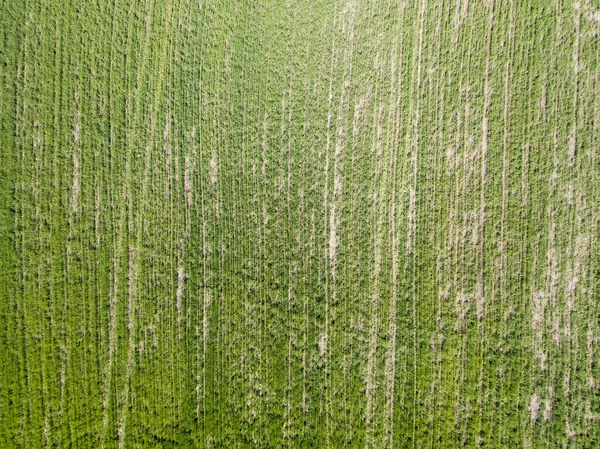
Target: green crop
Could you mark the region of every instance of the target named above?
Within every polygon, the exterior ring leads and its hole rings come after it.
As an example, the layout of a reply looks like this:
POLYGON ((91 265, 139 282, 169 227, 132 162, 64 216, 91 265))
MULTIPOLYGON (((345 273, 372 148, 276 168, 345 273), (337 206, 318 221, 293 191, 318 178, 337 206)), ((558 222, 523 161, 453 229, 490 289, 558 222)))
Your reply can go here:
POLYGON ((600 7, 598 1, 496 0, 252 0, 0 0, 0 448, 591 448, 600 447, 600 7))

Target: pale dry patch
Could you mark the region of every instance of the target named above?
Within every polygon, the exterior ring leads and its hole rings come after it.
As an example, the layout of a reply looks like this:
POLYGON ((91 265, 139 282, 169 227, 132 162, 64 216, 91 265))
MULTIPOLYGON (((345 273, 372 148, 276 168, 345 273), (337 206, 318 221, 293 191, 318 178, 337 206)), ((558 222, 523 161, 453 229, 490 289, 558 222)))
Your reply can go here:
POLYGON ((163 133, 163 140, 166 141, 164 142, 169 141, 171 133, 170 130, 171 125, 168 117, 167 115, 165 122, 165 127, 163 133))
POLYGON ((413 186, 409 186, 409 205, 408 220, 409 226, 407 232, 406 253, 408 254, 412 253, 412 248, 413 240, 412 236, 415 231, 416 205, 416 192, 413 186))
POLYGON ((192 192, 193 187, 192 176, 191 172, 192 172, 190 157, 186 156, 184 162, 184 190, 188 199, 188 207, 189 205, 190 199, 189 193, 192 192))
POLYGON ((590 403, 588 402, 586 406, 586 411, 584 416, 584 420, 593 423, 600 422, 600 415, 595 413, 592 411, 590 403))
POLYGON ((542 372, 546 372, 547 370, 547 364, 546 366, 547 358, 546 353, 541 349, 538 348, 536 351, 535 356, 538 361, 539 361, 540 365, 540 371, 542 372))
POLYGON ((600 11, 591 11, 593 12, 589 12, 586 16, 589 21, 597 23, 600 23, 600 11))
POLYGON ((209 163, 209 174, 211 183, 214 185, 217 183, 218 179, 217 159, 217 155, 215 150, 212 153, 211 159, 209 163))
POLYGON ((569 161, 569 166, 571 167, 573 166, 576 149, 577 140, 576 129, 576 125, 574 124, 571 130, 569 137, 569 149, 568 153, 569 161))
POLYGON ((337 237, 336 212, 336 206, 337 205, 333 204, 330 211, 330 227, 329 250, 329 257, 333 267, 335 265, 336 261, 337 237))
POLYGON ((206 357, 207 351, 207 343, 209 332, 209 324, 208 315, 209 309, 211 305, 211 294, 209 289, 205 288, 203 299, 203 330, 204 352, 204 357, 206 357))
POLYGON ((79 142, 80 138, 80 124, 78 121, 74 126, 72 134, 73 141, 77 144, 79 142))
POLYGON ((467 19, 468 18, 469 4, 469 0, 457 0, 456 3, 454 24, 455 30, 454 34, 455 38, 455 43, 458 36, 458 30, 467 19))
POLYGON ((76 213, 78 210, 78 201, 80 190, 79 175, 80 177, 79 162, 78 156, 75 153, 72 158, 73 170, 72 189, 71 208, 73 213, 76 213))
POLYGON ((460 292, 456 297, 455 302, 456 308, 456 312, 459 319, 457 323, 457 330, 464 329, 466 322, 467 315, 469 311, 470 307, 470 297, 463 292, 460 292), (458 327, 460 323, 460 328, 458 327))
POLYGON ((587 349, 590 353, 593 349, 594 345, 598 344, 600 340, 600 338, 594 335, 593 331, 592 330, 588 330, 587 334, 586 345, 587 349))
POLYGON ((595 390, 597 386, 596 379, 592 376, 591 375, 586 378, 586 384, 590 390, 595 390))
POLYGON ((446 149, 445 154, 448 171, 451 175, 453 173, 457 165, 457 159, 456 150, 454 146, 453 145, 449 145, 446 149))
POLYGON ((328 342, 328 338, 326 334, 327 333, 322 332, 320 335, 319 341, 318 343, 319 353, 321 357, 325 357, 327 353, 328 342))
POLYGON ((586 234, 581 234, 576 237, 575 248, 575 252, 574 254, 576 258, 575 262, 578 270, 581 270, 583 265, 586 262, 590 255, 590 248, 592 240, 591 236, 586 234))
POLYGON ((570 389, 571 382, 570 381, 570 375, 568 374, 566 374, 563 379, 563 396, 566 398, 568 398, 570 394, 571 390, 570 389))
POLYGON ((476 286, 475 296, 476 308, 477 317, 478 321, 482 321, 484 317, 485 313, 485 302, 486 304, 484 293, 483 283, 481 280, 476 286))
POLYGON ((469 220, 472 224, 472 236, 471 241, 474 247, 475 246, 479 245, 481 230, 481 219, 477 212, 472 212, 474 213, 470 214, 469 220))
POLYGON ((546 116, 547 102, 547 86, 545 82, 542 86, 541 98, 540 99, 539 106, 545 119, 546 116))
POLYGON ((540 399, 536 392, 532 397, 531 396, 530 403, 528 409, 530 411, 531 415, 531 419, 532 423, 538 422, 537 421, 540 408, 540 399))
POLYGON ((185 275, 183 266, 179 266, 177 272, 177 276, 178 280, 176 294, 176 304, 177 320, 178 336, 178 340, 181 341, 181 321, 182 317, 181 313, 181 309, 183 294, 185 275))

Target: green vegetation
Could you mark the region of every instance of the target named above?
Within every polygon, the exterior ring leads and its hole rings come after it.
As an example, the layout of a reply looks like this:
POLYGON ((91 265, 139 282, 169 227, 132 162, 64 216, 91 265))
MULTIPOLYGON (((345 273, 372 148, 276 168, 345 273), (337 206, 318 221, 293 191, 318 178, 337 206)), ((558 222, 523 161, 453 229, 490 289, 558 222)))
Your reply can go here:
POLYGON ((597 1, 497 0, 234 0, 0 0, 0 448, 384 448, 600 448, 600 5, 597 1))

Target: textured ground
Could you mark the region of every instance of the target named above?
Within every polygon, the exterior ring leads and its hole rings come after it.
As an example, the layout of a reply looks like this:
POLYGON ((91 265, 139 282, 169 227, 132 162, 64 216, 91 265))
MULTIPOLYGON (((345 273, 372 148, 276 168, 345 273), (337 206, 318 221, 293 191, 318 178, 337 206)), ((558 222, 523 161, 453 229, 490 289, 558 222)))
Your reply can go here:
POLYGON ((600 2, 588 0, 364 0, 257 0, 2 0, 0 4, 0 442, 2 448, 235 448, 239 447, 598 448, 600 442, 600 2))

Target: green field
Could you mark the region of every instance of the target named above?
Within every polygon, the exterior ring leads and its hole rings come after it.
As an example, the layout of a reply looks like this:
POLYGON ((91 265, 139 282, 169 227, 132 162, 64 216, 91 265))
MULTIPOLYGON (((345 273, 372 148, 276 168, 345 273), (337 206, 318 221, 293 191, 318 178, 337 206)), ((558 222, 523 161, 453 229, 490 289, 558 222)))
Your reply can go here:
POLYGON ((0 448, 600 448, 600 1, 585 0, 0 0, 0 448))

